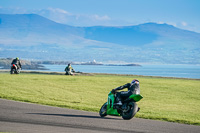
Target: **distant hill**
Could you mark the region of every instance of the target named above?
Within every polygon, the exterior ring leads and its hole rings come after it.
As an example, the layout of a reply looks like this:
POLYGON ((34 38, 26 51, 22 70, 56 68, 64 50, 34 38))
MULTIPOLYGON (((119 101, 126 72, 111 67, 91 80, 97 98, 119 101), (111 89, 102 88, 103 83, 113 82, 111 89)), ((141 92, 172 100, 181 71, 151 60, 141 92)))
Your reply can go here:
POLYGON ((0 14, 0 57, 4 58, 13 57, 19 57, 25 59, 71 61, 86 61, 96 60, 101 62, 114 61, 121 61, 133 63, 147 63, 190 64, 200 64, 200 33, 197 33, 185 30, 179 29, 173 26, 165 24, 147 23, 138 25, 130 26, 113 27, 105 26, 81 27, 76 27, 57 23, 48 19, 35 14, 18 14, 14 15, 4 14, 0 14))

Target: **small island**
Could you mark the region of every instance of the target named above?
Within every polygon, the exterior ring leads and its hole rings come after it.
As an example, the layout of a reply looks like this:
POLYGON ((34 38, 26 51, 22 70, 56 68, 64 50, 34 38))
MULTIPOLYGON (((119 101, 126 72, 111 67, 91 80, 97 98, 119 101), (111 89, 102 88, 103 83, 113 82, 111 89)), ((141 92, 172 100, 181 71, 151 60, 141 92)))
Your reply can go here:
POLYGON ((106 66, 140 66, 141 68, 141 65, 137 64, 109 64, 106 66))
POLYGON ((77 63, 74 64, 77 65, 102 65, 104 64, 100 62, 96 62, 96 60, 92 60, 94 61, 85 62, 77 63))

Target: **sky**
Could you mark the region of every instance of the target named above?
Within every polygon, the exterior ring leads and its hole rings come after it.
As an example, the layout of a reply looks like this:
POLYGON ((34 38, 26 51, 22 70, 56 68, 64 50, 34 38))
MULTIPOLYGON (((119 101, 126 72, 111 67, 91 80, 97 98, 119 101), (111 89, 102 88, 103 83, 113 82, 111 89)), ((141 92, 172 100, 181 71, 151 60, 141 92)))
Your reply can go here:
POLYGON ((0 14, 37 14, 52 20, 56 22, 70 25, 75 26, 125 26, 136 25, 151 22, 162 24, 164 23, 175 26, 175 27, 200 33, 200 0, 0 0, 0 14))

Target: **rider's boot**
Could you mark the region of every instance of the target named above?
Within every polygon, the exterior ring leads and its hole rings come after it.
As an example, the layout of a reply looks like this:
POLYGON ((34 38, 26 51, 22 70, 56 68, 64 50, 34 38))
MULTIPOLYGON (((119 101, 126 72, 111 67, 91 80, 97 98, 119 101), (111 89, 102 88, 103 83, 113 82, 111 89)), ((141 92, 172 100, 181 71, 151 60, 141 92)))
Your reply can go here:
POLYGON ((139 112, 140 108, 139 106, 137 112, 139 112))
POLYGON ((122 105, 121 99, 117 97, 117 99, 116 99, 118 102, 114 104, 118 105, 122 105))
POLYGON ((122 102, 120 101, 119 100, 117 104, 116 102, 116 105, 122 105, 122 102))

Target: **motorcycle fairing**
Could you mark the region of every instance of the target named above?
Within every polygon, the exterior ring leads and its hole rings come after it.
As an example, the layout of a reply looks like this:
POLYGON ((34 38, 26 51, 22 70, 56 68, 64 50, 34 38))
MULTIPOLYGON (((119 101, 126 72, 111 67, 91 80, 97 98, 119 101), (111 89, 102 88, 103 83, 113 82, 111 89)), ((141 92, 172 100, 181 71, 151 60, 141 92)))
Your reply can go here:
POLYGON ((111 92, 108 94, 107 108, 107 114, 110 115, 120 116, 120 115, 117 110, 118 109, 114 109, 113 107, 115 99, 114 93, 113 95, 111 92))

